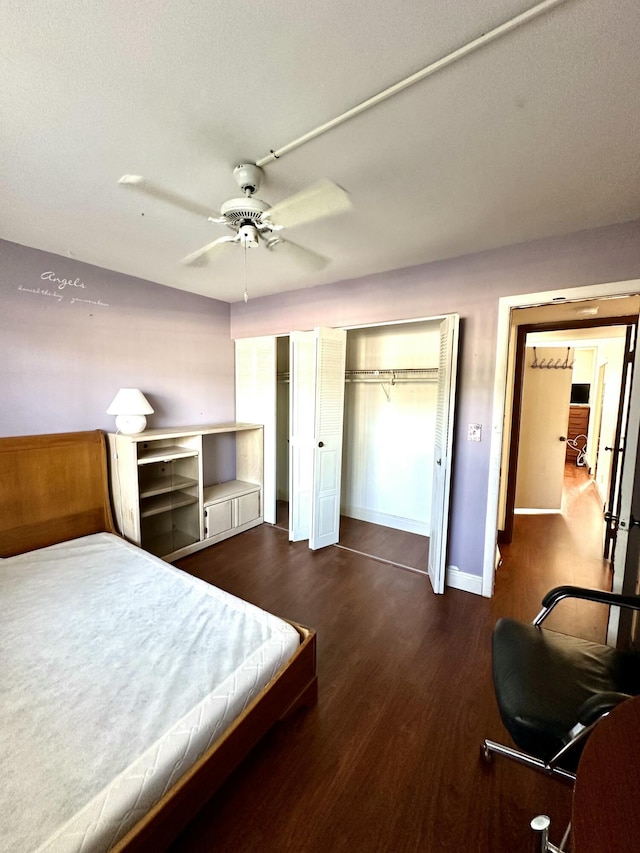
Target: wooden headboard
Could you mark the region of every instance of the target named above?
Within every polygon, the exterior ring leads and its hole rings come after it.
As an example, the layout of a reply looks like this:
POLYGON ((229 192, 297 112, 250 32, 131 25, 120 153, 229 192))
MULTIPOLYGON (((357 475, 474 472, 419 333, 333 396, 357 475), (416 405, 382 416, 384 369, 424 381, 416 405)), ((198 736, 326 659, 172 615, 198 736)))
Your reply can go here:
POLYGON ((0 557, 7 557, 96 532, 115 532, 110 504, 105 439, 104 433, 97 431, 0 438, 0 557))

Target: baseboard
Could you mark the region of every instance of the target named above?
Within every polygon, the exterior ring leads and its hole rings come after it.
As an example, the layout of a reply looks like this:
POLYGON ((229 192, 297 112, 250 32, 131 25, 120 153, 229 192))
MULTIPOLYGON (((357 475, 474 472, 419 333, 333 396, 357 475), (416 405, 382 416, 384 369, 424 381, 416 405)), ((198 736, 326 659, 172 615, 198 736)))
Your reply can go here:
POLYGON ((446 580, 446 586, 472 593, 478 595, 482 595, 482 577, 462 571, 456 566, 451 565, 447 567, 446 580))
POLYGON ((341 515, 359 520, 377 524, 391 528, 405 531, 429 537, 430 528, 427 523, 352 506, 345 506, 341 508, 341 515))

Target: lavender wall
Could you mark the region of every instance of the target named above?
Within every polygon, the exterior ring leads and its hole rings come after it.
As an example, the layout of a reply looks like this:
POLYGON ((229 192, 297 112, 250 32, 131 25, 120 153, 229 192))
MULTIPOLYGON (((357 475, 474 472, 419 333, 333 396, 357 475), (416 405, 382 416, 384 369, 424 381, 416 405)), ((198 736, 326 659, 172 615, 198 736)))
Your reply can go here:
POLYGON ((452 313, 461 314, 461 347, 459 369, 449 563, 472 575, 482 575, 489 464, 489 453, 499 297, 639 278, 640 274, 640 221, 638 221, 444 261, 273 296, 231 305, 231 334, 233 338, 282 333, 322 325, 340 327, 452 313), (480 443, 465 441, 468 423, 483 424, 483 439, 480 443))
POLYGON ((0 436, 103 428, 114 430, 114 419, 105 412, 119 387, 140 387, 156 411, 148 419, 149 427, 175 426, 234 420, 234 348, 229 333, 229 304, 111 272, 55 255, 0 241, 0 362, 2 369, 0 416, 0 436))

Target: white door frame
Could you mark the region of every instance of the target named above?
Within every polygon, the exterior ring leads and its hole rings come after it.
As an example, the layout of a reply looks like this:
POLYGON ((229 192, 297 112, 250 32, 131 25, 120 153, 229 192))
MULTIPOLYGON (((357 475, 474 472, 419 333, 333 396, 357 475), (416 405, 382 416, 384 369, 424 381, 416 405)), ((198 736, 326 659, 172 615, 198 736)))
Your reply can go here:
MULTIPOLYGON (((495 577, 501 461, 507 386, 507 371, 511 317, 511 310, 547 304, 556 304, 572 301, 633 295, 640 293, 640 278, 626 281, 608 283, 503 297, 499 299, 495 374, 492 413, 492 425, 489 458, 489 470, 482 587, 482 595, 488 597, 493 595, 495 577)), ((635 394, 640 393, 637 382, 635 394)))

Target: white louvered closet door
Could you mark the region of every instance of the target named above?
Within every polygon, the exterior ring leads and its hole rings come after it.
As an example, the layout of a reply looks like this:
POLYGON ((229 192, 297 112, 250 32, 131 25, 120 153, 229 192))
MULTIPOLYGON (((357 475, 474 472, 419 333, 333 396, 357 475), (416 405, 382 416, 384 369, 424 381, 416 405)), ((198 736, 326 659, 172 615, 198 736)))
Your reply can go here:
POLYGON ((313 463, 314 445, 316 382, 316 341, 314 332, 292 332, 290 336, 290 409, 289 454, 289 540, 294 541, 309 539, 311 528, 311 505, 314 468, 313 463))
POLYGON ((315 330, 316 342, 316 388, 314 470, 311 512, 311 528, 309 545, 310 549, 318 549, 339 542, 341 469, 343 428, 346 349, 346 330, 321 328, 315 330))
POLYGON ((450 314, 440 323, 440 347, 433 478, 429 547, 428 572, 434 593, 443 594, 445 584, 449 513, 453 438, 453 429, 457 367, 459 316, 450 314))
POLYGON ((263 509, 264 522, 275 524, 276 519, 276 338, 270 336, 235 340, 235 359, 236 421, 250 423, 263 424, 264 432, 263 509))

